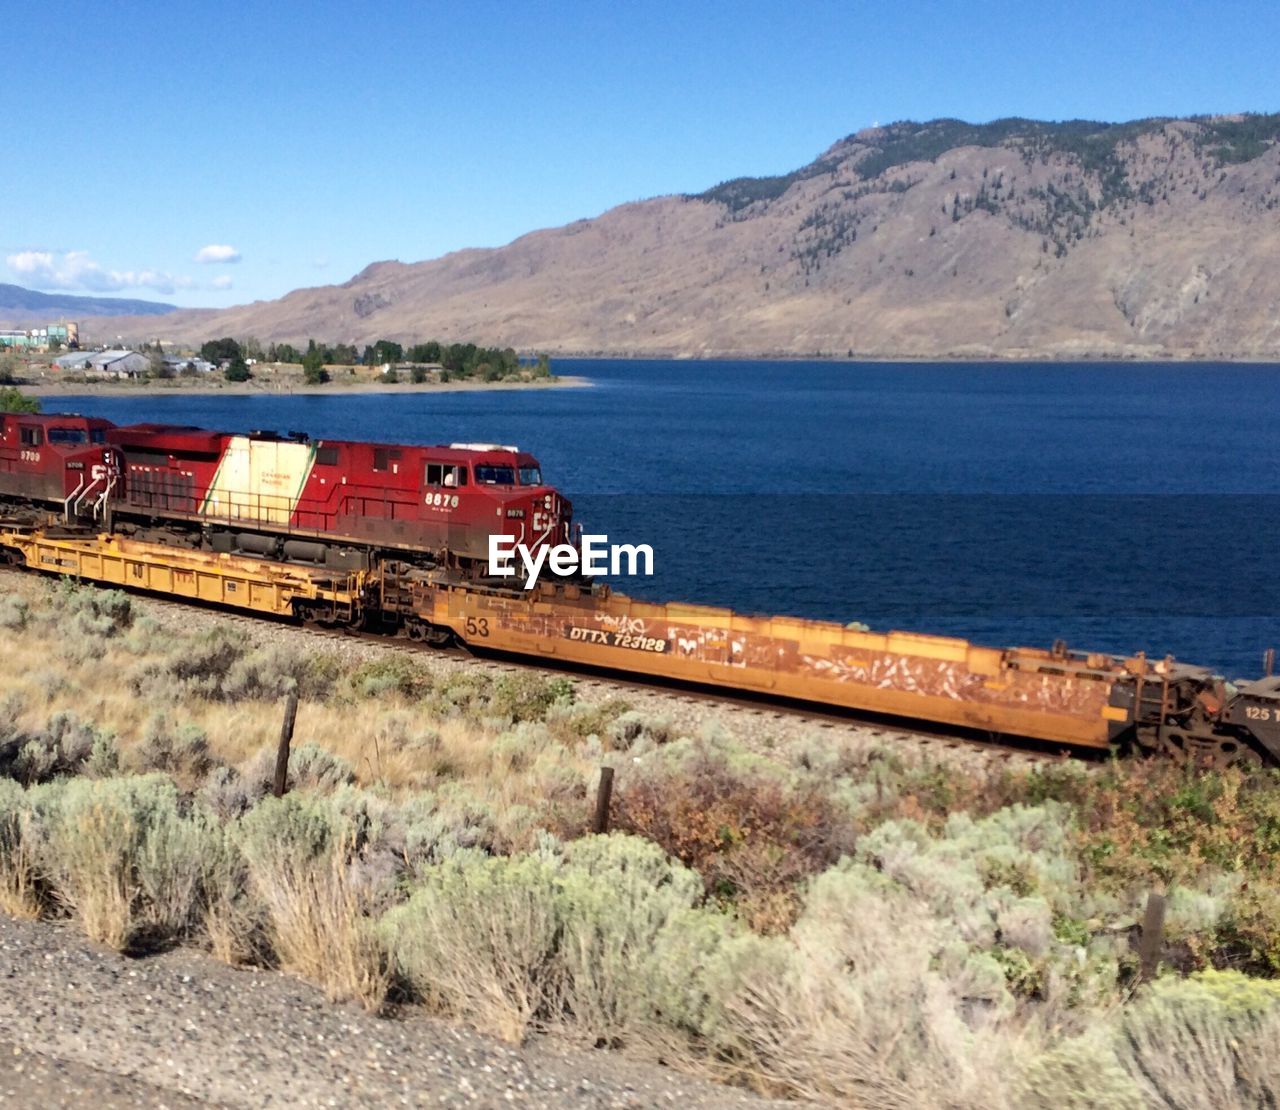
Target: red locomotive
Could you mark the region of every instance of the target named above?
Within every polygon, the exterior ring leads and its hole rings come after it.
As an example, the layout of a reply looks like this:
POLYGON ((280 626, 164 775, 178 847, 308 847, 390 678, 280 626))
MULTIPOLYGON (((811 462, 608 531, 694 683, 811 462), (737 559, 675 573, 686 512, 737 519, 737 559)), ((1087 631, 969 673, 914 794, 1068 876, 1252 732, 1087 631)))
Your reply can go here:
POLYGON ((68 524, 97 523, 143 539, 355 569, 369 565, 371 554, 382 554, 409 563, 483 573, 490 534, 509 534, 528 548, 570 542, 572 504, 543 482, 537 458, 510 446, 468 443, 433 447, 312 439, 301 433, 231 434, 184 426, 146 424, 118 427, 103 419, 66 415, 6 414, 0 427, 0 501, 14 508, 58 508, 68 524))

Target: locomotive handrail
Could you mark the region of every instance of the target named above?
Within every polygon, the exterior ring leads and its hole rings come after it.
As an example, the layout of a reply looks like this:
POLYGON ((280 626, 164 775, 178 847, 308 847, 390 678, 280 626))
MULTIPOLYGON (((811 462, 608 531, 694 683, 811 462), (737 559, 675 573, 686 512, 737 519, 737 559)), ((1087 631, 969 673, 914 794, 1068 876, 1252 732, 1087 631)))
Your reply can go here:
POLYGON ((84 484, 84 472, 80 471, 79 480, 77 486, 65 499, 63 503, 63 511, 64 521, 69 524, 71 520, 71 504, 83 488, 84 484))

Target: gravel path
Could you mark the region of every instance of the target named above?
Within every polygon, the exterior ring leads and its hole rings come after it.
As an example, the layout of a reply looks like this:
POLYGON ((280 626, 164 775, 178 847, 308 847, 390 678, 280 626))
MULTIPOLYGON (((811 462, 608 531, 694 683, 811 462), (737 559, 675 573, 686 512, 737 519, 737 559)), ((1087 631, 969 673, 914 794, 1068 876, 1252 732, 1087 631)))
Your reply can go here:
POLYGON ((354 1008, 334 1005, 307 984, 279 973, 232 969, 196 952, 181 950, 135 961, 90 945, 69 924, 22 921, 0 916, 0 1105, 7 1107, 183 1108, 197 1106, 260 1107, 433 1106, 582 1108, 643 1107, 784 1107, 796 1104, 766 1100, 611 1053, 582 1051, 542 1037, 518 1048, 415 1013, 381 1020, 354 1008))

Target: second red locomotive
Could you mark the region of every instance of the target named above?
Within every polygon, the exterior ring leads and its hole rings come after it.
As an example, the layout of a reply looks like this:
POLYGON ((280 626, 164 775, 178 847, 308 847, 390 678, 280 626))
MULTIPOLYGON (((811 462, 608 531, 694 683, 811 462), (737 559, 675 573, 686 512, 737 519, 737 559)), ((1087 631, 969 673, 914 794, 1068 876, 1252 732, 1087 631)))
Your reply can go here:
POLYGON ((305 433, 226 433, 185 426, 146 424, 118 427, 105 420, 68 415, 5 414, 0 420, 0 500, 14 509, 58 509, 67 523, 108 524, 117 532, 151 540, 355 569, 368 566, 374 554, 421 566, 441 566, 475 577, 485 572, 490 534, 507 534, 530 549, 571 542, 572 504, 543 481, 537 458, 512 446, 473 443, 421 446, 310 439, 305 433))

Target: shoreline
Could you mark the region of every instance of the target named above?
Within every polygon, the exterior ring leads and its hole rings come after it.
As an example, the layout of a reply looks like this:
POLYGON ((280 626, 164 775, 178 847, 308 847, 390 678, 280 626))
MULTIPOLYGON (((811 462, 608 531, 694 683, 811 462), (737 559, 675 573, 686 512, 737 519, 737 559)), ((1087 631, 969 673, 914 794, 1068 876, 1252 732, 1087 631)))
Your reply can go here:
POLYGON ((924 364, 965 366, 974 364, 1017 365, 1126 365, 1139 366, 1228 364, 1233 365, 1280 366, 1280 354, 1270 357, 1262 355, 1183 355, 1168 353, 1156 355, 1090 353, 1081 355, 1051 354, 950 354, 946 355, 842 354, 739 354, 722 352, 705 354, 678 353, 648 354, 630 352, 612 353, 578 353, 559 351, 551 353, 554 358, 582 362, 632 361, 681 362, 823 363, 869 365, 901 365, 924 364))
POLYGON ((456 381, 429 383, 400 382, 384 384, 375 381, 333 382, 317 385, 308 385, 264 380, 235 383, 223 381, 211 382, 172 379, 163 381, 131 382, 27 382, 14 384, 25 395, 39 397, 78 396, 154 396, 177 395, 273 396, 408 394, 533 390, 595 387, 591 379, 580 375, 559 375, 555 379, 513 382, 456 381))

